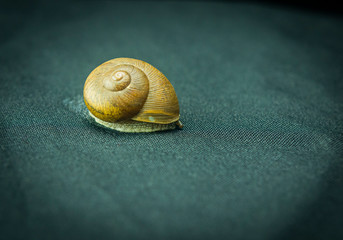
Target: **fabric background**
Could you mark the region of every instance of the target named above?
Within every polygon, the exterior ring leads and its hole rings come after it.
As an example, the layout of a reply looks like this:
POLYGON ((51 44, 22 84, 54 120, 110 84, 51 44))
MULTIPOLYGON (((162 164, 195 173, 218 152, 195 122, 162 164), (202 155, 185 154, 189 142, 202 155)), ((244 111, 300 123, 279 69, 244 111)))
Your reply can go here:
POLYGON ((343 18, 338 16, 256 4, 189 2, 89 2, 39 4, 19 9, 4 8, 1 12, 0 63, 1 78, 0 93, 0 227, 1 239, 343 239, 343 170, 342 159, 343 139, 342 84, 343 70, 343 18), (101 63, 116 57, 131 57, 146 61, 164 73, 174 86, 179 99, 184 130, 144 134, 129 134, 112 131, 99 127, 90 122, 82 98, 83 85, 88 74, 101 63))

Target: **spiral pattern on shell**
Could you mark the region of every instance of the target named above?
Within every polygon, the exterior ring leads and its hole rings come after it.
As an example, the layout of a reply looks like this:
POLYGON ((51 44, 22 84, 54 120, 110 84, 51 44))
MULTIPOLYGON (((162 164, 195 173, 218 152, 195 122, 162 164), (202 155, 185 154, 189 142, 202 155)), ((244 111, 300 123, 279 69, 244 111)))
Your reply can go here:
POLYGON ((107 89, 111 91, 120 91, 126 88, 131 82, 131 78, 130 74, 125 71, 121 70, 113 72, 113 73, 111 77, 104 78, 103 82, 103 86, 107 89))
POLYGON ((134 66, 127 64, 121 64, 113 66, 113 63, 109 62, 103 64, 101 68, 97 68, 91 73, 86 82, 84 90, 84 96, 87 107, 90 109, 93 115, 105 121, 114 122, 129 119, 138 114, 144 104, 149 92, 149 82, 147 77, 143 71, 134 66), (93 96, 89 96, 90 92, 93 96))
POLYGON ((168 79, 157 69, 145 62, 140 60, 129 58, 117 58, 108 61, 100 65, 91 72, 86 81, 84 88, 84 101, 91 114, 105 122, 116 122, 128 120, 161 124, 168 124, 179 120, 179 106, 175 91, 168 79))

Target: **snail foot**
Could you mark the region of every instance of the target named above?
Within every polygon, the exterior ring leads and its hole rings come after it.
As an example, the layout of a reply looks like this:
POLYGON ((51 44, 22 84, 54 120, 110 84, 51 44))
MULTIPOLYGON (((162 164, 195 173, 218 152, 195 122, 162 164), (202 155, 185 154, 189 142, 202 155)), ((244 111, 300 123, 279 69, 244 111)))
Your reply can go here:
POLYGON ((107 122, 100 119, 96 117, 92 114, 89 112, 90 116, 100 125, 104 127, 112 129, 117 131, 124 132, 138 133, 143 132, 153 132, 171 130, 175 129, 177 126, 180 128, 177 122, 175 122, 167 124, 161 124, 145 122, 141 122, 133 120, 127 120, 111 123, 113 122, 107 122))

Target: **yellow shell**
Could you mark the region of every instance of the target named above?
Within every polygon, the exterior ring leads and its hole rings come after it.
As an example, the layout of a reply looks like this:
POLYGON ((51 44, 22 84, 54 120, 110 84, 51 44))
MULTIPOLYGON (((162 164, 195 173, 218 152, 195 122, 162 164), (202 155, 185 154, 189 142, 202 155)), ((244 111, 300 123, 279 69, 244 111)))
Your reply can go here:
POLYGON ((93 70, 88 77, 84 86, 84 101, 92 116, 99 123, 107 127, 113 128, 120 131, 137 132, 146 132, 164 130, 175 128, 176 122, 180 127, 179 118, 179 106, 177 97, 174 88, 168 80, 160 71, 144 61, 128 58, 116 58, 102 64, 93 70))

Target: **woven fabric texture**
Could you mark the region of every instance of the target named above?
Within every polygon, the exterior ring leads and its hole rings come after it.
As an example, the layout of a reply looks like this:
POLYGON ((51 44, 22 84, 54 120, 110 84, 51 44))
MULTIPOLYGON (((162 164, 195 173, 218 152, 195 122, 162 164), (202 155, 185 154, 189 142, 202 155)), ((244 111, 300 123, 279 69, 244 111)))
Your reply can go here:
POLYGON ((343 136, 343 67, 343 21, 342 17, 273 6, 219 2, 215 3, 199 2, 101 2, 85 1, 46 5, 40 4, 19 11, 10 8, 1 10, 0 65, 1 74, 0 97, 0 232, 3 239, 253 239, 343 239, 343 136), (82 97, 83 85, 89 73, 101 63, 116 57, 130 57, 144 60, 162 71, 174 86, 179 100, 183 130, 141 134, 120 133, 99 127, 90 121, 82 97))

